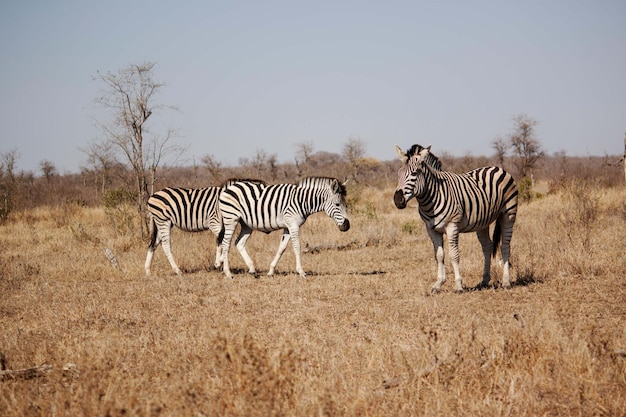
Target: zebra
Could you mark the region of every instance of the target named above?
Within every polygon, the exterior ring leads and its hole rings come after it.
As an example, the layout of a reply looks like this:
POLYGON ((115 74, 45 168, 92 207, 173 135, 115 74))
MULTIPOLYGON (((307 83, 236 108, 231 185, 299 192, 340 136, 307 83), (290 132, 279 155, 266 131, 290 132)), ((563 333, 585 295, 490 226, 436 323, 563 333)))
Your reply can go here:
POLYGON ((150 268, 154 252, 162 242, 164 252, 174 271, 177 275, 182 276, 182 272, 175 261, 171 249, 171 227, 176 226, 183 231, 196 232, 210 230, 217 238, 215 268, 219 268, 221 264, 221 241, 219 237, 222 227, 222 221, 218 203, 218 197, 222 190, 238 179, 228 179, 220 186, 196 189, 168 187, 154 193, 148 200, 147 204, 150 217, 150 231, 151 238, 145 264, 146 275, 150 277, 150 268))
POLYGON ((482 281, 479 287, 486 287, 490 280, 491 256, 495 256, 501 239, 501 249, 503 272, 503 287, 507 289, 511 287, 509 269, 510 243, 516 218, 518 194, 516 183, 512 176, 501 168, 496 166, 483 167, 461 174, 443 171, 439 159, 430 152, 430 146, 425 148, 419 145, 413 145, 406 153, 396 144, 396 152, 403 165, 398 172, 398 184, 394 196, 394 202, 397 208, 404 209, 411 198, 415 197, 419 205, 419 213, 426 226, 427 232, 433 244, 435 258, 438 265, 437 281, 431 290, 435 294, 446 280, 444 261, 443 234, 447 235, 450 255, 452 260, 455 277, 455 290, 459 292, 463 291, 462 278, 459 266, 458 233, 476 232, 484 257, 484 268, 482 281), (495 222, 492 242, 489 235, 489 226, 495 222))
POLYGON ((271 264, 267 275, 271 277, 280 258, 290 239, 296 258, 296 271, 302 277, 307 276, 301 264, 299 229, 311 214, 324 211, 332 218, 342 232, 349 230, 350 224, 347 214, 346 201, 346 187, 335 178, 321 177, 307 177, 294 184, 288 183, 269 185, 258 182, 243 181, 231 183, 219 196, 219 204, 224 228, 221 233, 223 270, 227 278, 232 279, 228 256, 232 238, 237 224, 241 224, 241 231, 236 241, 236 245, 249 269, 249 273, 256 274, 254 263, 245 250, 246 243, 253 230, 259 230, 268 233, 275 230, 283 229, 279 248, 271 264))

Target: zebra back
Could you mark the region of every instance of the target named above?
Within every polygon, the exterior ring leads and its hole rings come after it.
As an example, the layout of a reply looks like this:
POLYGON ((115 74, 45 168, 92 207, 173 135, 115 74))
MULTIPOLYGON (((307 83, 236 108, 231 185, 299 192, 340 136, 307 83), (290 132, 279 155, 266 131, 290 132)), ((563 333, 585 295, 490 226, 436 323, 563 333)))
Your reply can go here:
POLYGON ((339 195, 346 196, 347 192, 345 185, 345 183, 341 183, 338 179, 330 177, 313 176, 309 177, 306 177, 300 180, 297 184, 298 188, 316 189, 320 190, 325 189, 331 190, 331 192, 339 195))

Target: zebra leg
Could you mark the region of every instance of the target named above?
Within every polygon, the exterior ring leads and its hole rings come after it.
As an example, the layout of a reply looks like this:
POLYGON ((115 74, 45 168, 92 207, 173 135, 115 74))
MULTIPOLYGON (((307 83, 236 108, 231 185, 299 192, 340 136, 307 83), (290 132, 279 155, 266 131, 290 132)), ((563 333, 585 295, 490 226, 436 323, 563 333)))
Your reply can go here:
POLYGON ((232 280, 233 276, 230 270, 229 265, 229 250, 233 235, 237 225, 237 220, 231 224, 224 223, 224 233, 221 244, 221 250, 222 254, 221 256, 223 263, 223 270, 227 278, 232 280))
POLYGON ((455 292, 463 292, 462 278, 459 265, 460 261, 460 254, 458 248, 458 242, 459 236, 458 225, 455 223, 449 223, 446 228, 446 234, 448 239, 449 253, 452 260, 452 263, 455 276, 455 292))
POLYGON ((236 246, 238 250, 245 262, 249 269, 249 274, 256 274, 256 270, 253 262, 251 258, 247 252, 245 248, 248 239, 252 233, 252 229, 246 225, 241 221, 241 230, 239 235, 236 241, 236 246))
POLYGON ((438 265, 437 272, 437 280, 435 284, 431 289, 431 292, 434 293, 438 292, 446 280, 446 274, 444 261, 445 257, 445 253, 443 247, 443 235, 427 227, 427 231, 430 237, 433 244, 434 250, 434 255, 438 265))
POLYGON ((493 244, 490 238, 489 233, 489 228, 487 228, 476 232, 479 241, 482 247, 484 258, 484 268, 483 272, 482 281, 479 286, 479 288, 485 287, 489 284, 491 275, 490 269, 491 267, 491 257, 493 249, 493 244))
POLYGON ((220 242, 218 241, 216 245, 216 253, 214 266, 217 270, 221 266, 223 262, 222 257, 222 248, 220 242))
POLYGON ((146 275, 148 278, 151 274, 151 264, 153 256, 154 251, 151 246, 150 248, 149 246, 148 250, 144 267, 146 275))
POLYGON ((223 239, 223 235, 221 235, 222 231, 221 222, 220 222, 217 228, 214 224, 214 226, 210 226, 210 229, 216 237, 216 253, 214 267, 218 270, 221 266, 223 261, 222 258, 222 248, 221 244, 223 239))
POLYGON ((162 242, 162 246, 166 256, 171 266, 175 272, 179 277, 182 277, 182 272, 176 263, 173 256, 171 249, 171 239, 170 241, 171 234, 171 230, 169 227, 166 229, 159 229, 158 233, 159 237, 162 242))
POLYGON ((301 261, 300 241, 299 236, 299 226, 295 225, 297 226, 292 226, 289 230, 290 235, 293 249, 295 255, 296 261, 296 270, 301 277, 304 278, 307 276, 302 266, 301 261))
POLYGON ((272 262, 271 262, 269 271, 267 275, 270 276, 274 275, 275 268, 280 258, 284 252, 289 242, 290 238, 290 234, 289 229, 285 228, 282 235, 278 250, 272 262))
POLYGON ((503 288, 507 289, 511 289, 510 272, 510 264, 509 260, 510 254, 510 244, 512 236, 513 231, 514 219, 512 220, 504 215, 502 215, 500 220, 497 220, 501 222, 501 230, 502 236, 501 251, 503 272, 502 281, 503 288))
POLYGON ((154 217, 151 216, 150 224, 150 228, 151 240, 149 245, 145 263, 144 267, 145 269, 146 275, 148 278, 151 274, 151 264, 155 249, 160 245, 160 239, 158 234, 158 230, 155 223, 154 217))

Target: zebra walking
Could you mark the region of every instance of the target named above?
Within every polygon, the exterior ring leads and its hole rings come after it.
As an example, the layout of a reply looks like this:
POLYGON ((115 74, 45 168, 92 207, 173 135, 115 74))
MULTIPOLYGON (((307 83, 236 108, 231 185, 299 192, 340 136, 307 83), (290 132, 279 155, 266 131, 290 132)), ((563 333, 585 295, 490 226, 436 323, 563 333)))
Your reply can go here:
MULTIPOLYGON (((175 226, 184 231, 191 232, 197 232, 211 230, 214 235, 218 237, 222 227, 221 216, 218 207, 218 198, 223 187, 211 187, 198 189, 178 188, 169 187, 156 192, 149 198, 147 203, 150 216, 150 223, 151 239, 148 249, 145 265, 146 276, 150 276, 150 267, 155 249, 162 243, 164 253, 176 274, 181 276, 182 272, 175 261, 171 249, 171 228, 175 226)), ((219 238, 217 242, 215 267, 219 267, 221 263, 221 248, 219 238)))
POLYGON ((459 266, 458 233, 476 232, 484 257, 484 268, 481 287, 488 285, 490 278, 491 255, 495 256, 501 239, 501 248, 503 272, 503 288, 510 288, 510 245, 517 209, 517 186, 512 176, 502 169, 495 166, 479 168, 463 174, 442 171, 439 159, 430 152, 430 146, 426 148, 416 144, 406 152, 396 145, 396 153, 404 165, 398 170, 398 184, 394 196, 394 202, 397 208, 403 209, 411 198, 416 197, 419 205, 419 212, 434 247, 434 252, 438 267, 438 278, 431 292, 437 292, 446 280, 444 261, 443 234, 447 235, 450 255, 452 260, 455 277, 455 291, 463 291, 462 280, 459 266), (492 241, 489 235, 489 225, 496 222, 492 241))
POLYGON ((241 224, 241 232, 235 243, 251 273, 256 273, 255 265, 245 249, 246 242, 254 229, 268 233, 275 230, 284 229, 278 250, 270 266, 268 276, 273 275, 276 266, 290 239, 296 258, 296 270, 300 276, 305 277, 305 272, 301 264, 299 229, 311 214, 324 211, 333 219, 341 231, 346 232, 350 226, 347 214, 345 197, 346 193, 345 184, 340 183, 337 179, 324 177, 308 177, 295 184, 282 184, 268 185, 264 183, 246 181, 234 182, 224 189, 219 198, 219 203, 223 224, 222 251, 223 269, 226 277, 233 279, 229 266, 228 255, 232 238, 237 224, 241 224))

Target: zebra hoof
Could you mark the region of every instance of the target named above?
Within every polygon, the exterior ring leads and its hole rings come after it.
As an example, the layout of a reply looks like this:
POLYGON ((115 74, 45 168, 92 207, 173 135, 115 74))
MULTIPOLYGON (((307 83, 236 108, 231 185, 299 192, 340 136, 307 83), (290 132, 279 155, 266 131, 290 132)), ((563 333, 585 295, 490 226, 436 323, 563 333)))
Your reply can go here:
POLYGON ((432 295, 436 294, 440 292, 440 288, 436 287, 432 287, 431 289, 431 293, 432 295))

